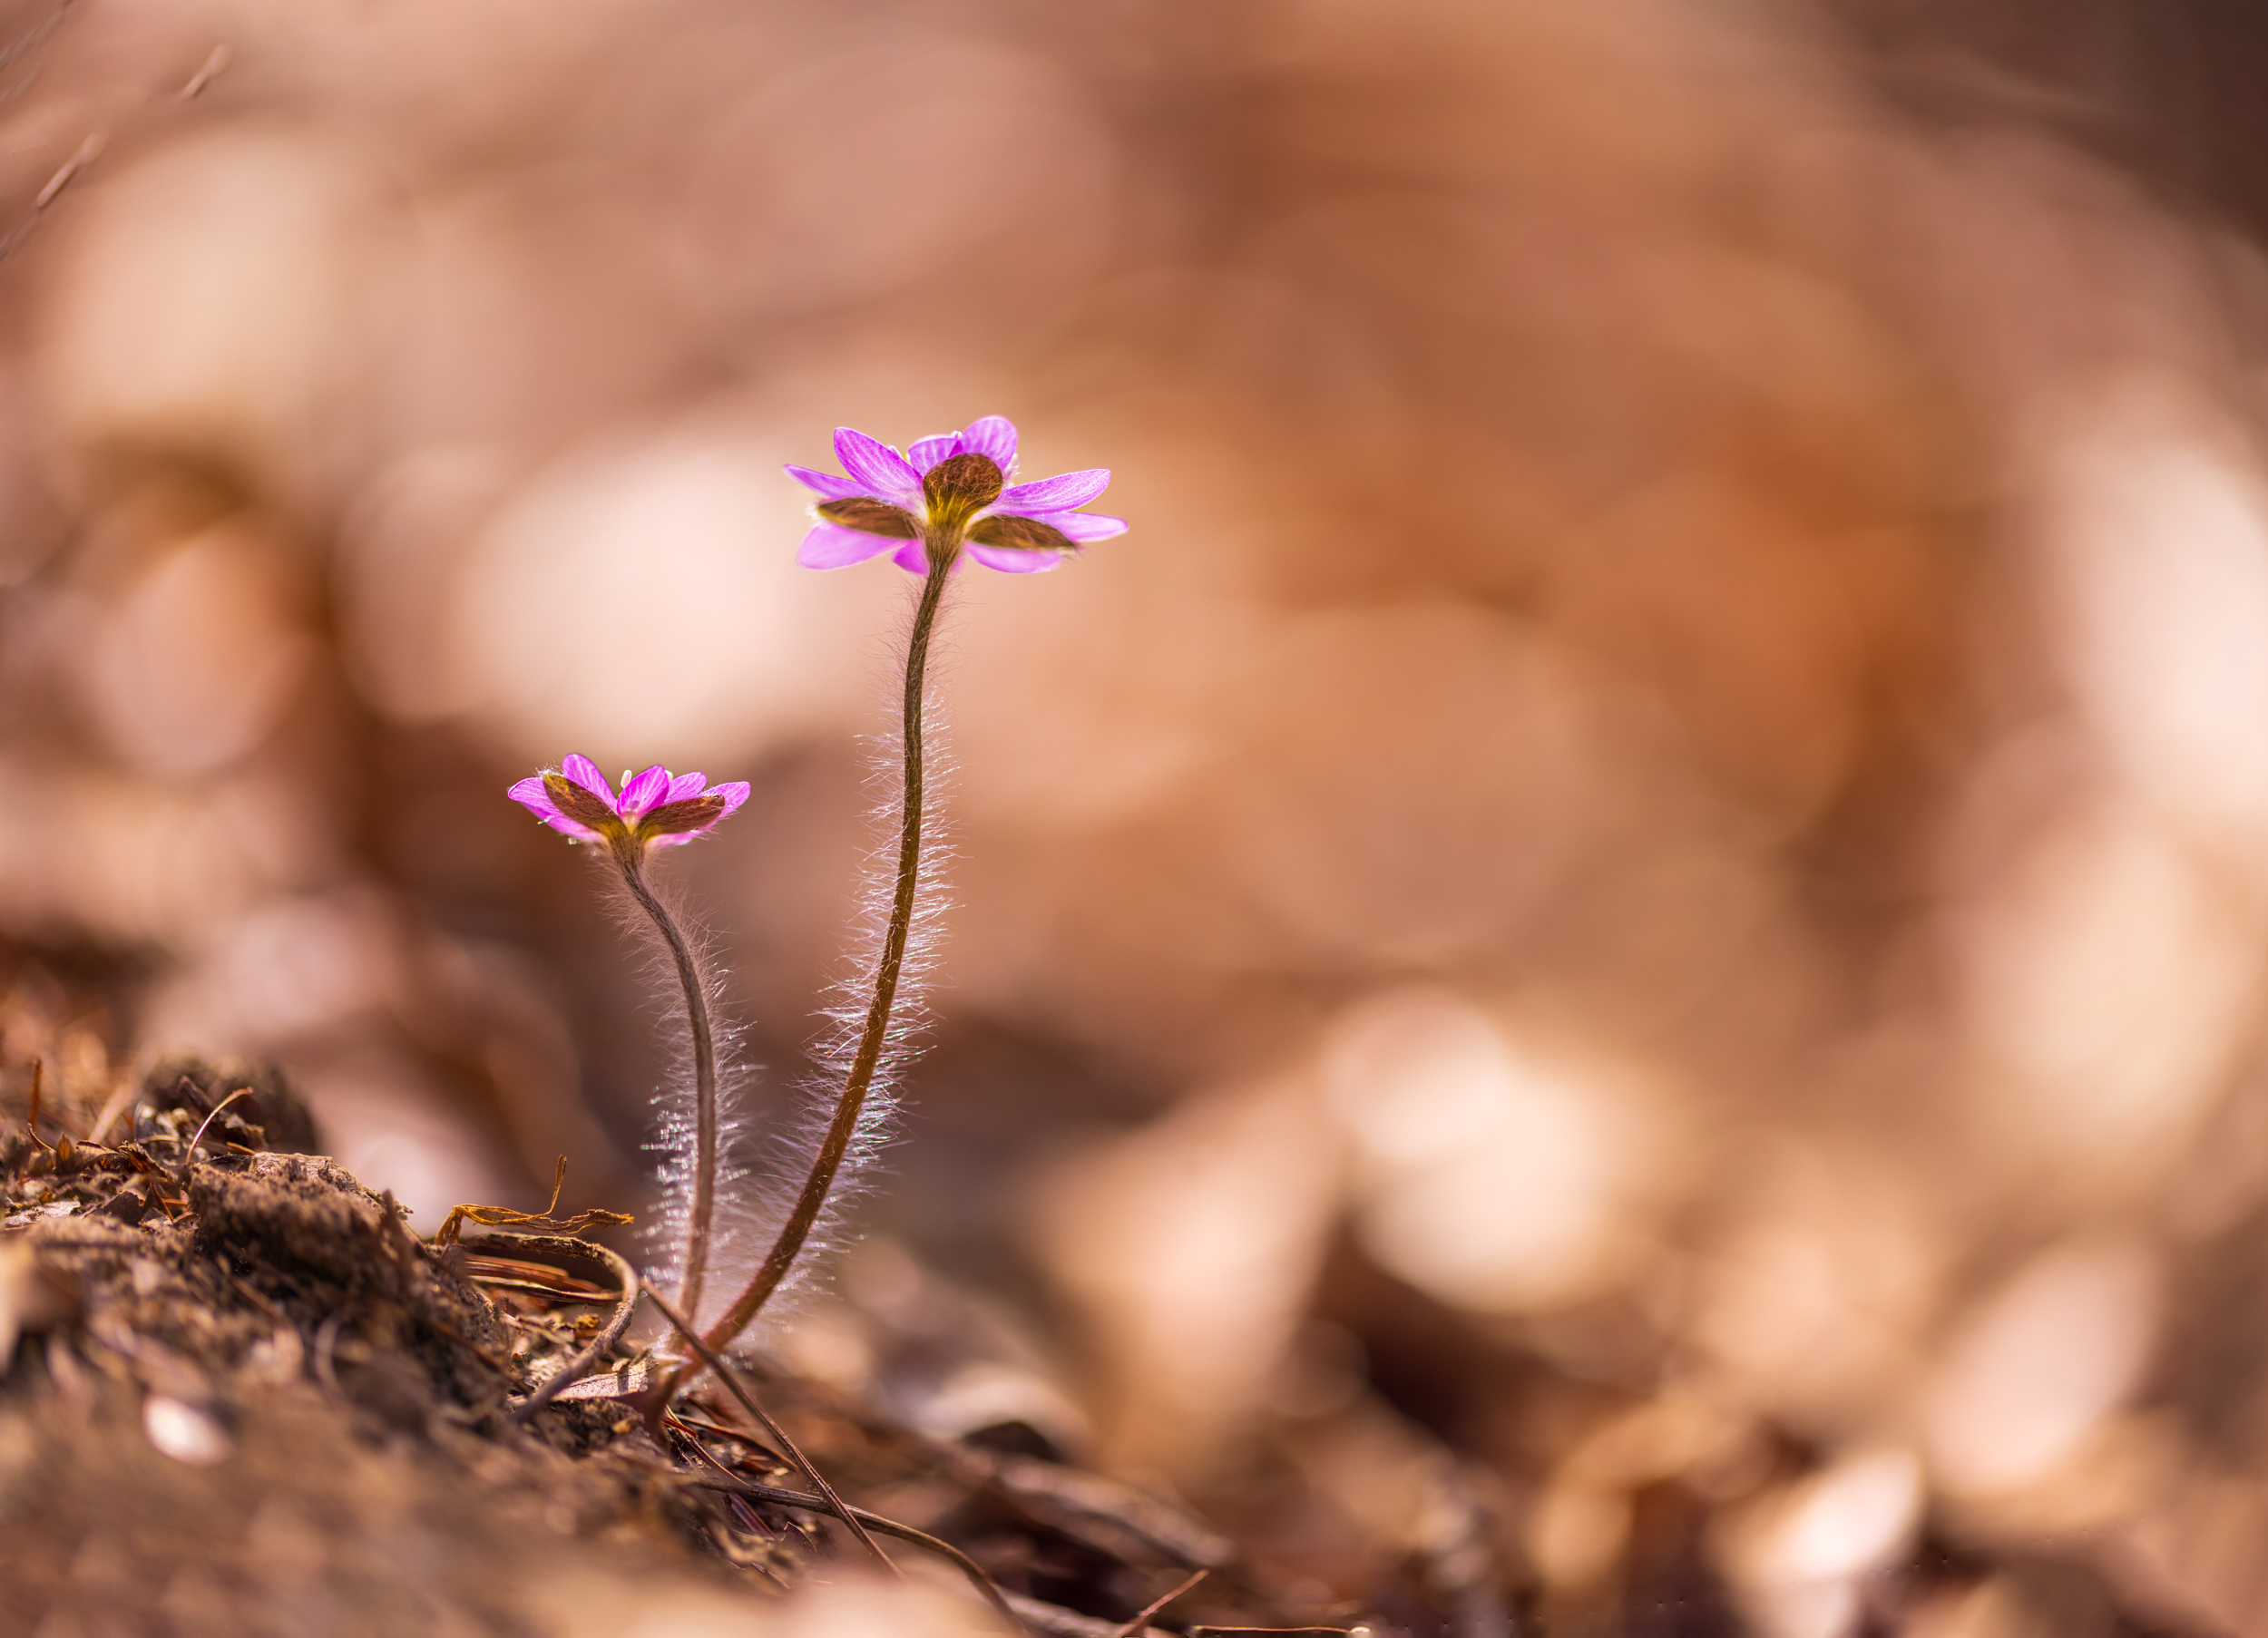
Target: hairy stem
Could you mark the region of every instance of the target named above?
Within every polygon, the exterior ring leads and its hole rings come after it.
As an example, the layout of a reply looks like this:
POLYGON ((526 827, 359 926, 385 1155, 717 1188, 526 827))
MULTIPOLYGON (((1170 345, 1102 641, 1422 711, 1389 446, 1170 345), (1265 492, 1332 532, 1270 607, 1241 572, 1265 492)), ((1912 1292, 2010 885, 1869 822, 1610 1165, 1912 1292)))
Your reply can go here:
POLYGON ((835 1112, 792 1210, 755 1275, 704 1340, 709 1349, 722 1353, 753 1319, 788 1274, 824 1210, 839 1170, 853 1142, 887 1040, 910 932, 920 874, 924 799, 922 726, 925 667, 931 638, 956 550, 934 545, 909 639, 903 698, 904 781, 894 890, 869 1003, 835 1112))
POLYGON ((670 914, 646 882, 640 858, 617 856, 625 884, 653 923, 672 955, 684 995, 692 1044, 695 1081, 695 1148, 692 1196, 679 1306, 689 1314, 696 1313, 705 1282, 713 1226, 719 1144, 719 1117, 715 1054, 705 988, 690 948, 670 914))

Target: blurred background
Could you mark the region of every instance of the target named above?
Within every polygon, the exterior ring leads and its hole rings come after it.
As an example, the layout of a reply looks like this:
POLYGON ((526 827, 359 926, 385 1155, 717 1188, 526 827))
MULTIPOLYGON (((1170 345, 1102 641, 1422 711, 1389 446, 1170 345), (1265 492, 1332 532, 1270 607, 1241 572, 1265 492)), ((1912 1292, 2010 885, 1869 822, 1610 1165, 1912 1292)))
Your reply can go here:
POLYGON ((749 807, 667 868, 719 937, 766 1108, 787 1097, 845 944, 906 577, 794 567, 806 496, 778 473, 848 423, 896 444, 1001 412, 1021 424, 1027 475, 1106 464, 1131 533, 1053 576, 963 576, 943 675, 955 851, 931 1036, 858 1250, 779 1347, 946 1433, 987 1428, 1184 1495, 1307 1584, 1362 1599, 1484 1542, 1557 1633, 2035 1635, 2268 1632, 2268 458, 2260 441, 2268 328, 2268 15, 2206 0, 1823 0, 1781 4, 1116 0, 9 0, 0 94, 0 1075, 61 1033, 64 1075, 95 1083, 183 1048, 285 1064, 346 1163, 435 1222, 458 1200, 535 1207, 563 1150, 570 1205, 649 1206, 656 1006, 582 860, 502 793, 568 751, 753 781, 749 807))

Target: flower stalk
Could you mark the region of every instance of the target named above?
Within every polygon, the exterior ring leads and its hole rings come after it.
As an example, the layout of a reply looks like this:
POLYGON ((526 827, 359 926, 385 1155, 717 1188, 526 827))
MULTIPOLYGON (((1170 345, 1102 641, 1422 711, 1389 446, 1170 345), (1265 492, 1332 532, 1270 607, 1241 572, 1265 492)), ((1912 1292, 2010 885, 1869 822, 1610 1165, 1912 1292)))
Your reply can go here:
POLYGON ((678 1306, 689 1314, 697 1311, 704 1292, 714 1232, 716 1182, 719 1170, 719 1123, 716 1058, 706 987, 691 947, 668 909, 646 880, 642 856, 626 857, 618 850, 616 860, 624 885, 650 921, 670 953, 682 990, 690 1039, 695 1087, 695 1148, 682 1279, 678 1292, 678 1306))
POLYGON ((890 911, 859 1035, 833 1115, 794 1204, 758 1270, 703 1341, 713 1350, 723 1351, 748 1325, 785 1280, 817 1224, 856 1134, 889 1037, 920 884, 925 796, 923 727, 926 660, 958 542, 930 541, 930 560, 909 637, 902 706, 903 780, 896 864, 890 911))

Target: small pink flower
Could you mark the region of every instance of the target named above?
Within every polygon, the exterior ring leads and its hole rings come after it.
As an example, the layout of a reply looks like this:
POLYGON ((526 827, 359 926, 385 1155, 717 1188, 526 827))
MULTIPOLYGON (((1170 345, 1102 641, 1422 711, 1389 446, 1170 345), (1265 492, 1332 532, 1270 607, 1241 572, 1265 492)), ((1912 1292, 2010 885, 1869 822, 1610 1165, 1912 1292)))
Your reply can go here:
POLYGON ((790 464, 786 473, 823 497, 816 509, 821 519, 802 541, 797 561, 806 567, 833 570, 891 551, 894 562, 916 574, 927 570, 927 551, 961 551, 991 568, 1011 573, 1051 570, 1083 544, 1126 533, 1124 521, 1077 510, 1102 494, 1110 478, 1108 469, 1093 469, 1010 486, 1016 456, 1017 429, 1004 417, 993 415, 973 422, 966 431, 918 439, 904 453, 854 429, 837 428, 834 444, 847 477, 790 464))
POLYGON ((635 861, 649 847, 683 843, 709 830, 749 798, 750 785, 743 781, 709 787, 700 772, 674 776, 659 764, 633 775, 626 772, 619 798, 596 764, 578 754, 564 757, 561 769, 518 781, 506 793, 550 825, 579 840, 609 845, 621 856, 635 861))

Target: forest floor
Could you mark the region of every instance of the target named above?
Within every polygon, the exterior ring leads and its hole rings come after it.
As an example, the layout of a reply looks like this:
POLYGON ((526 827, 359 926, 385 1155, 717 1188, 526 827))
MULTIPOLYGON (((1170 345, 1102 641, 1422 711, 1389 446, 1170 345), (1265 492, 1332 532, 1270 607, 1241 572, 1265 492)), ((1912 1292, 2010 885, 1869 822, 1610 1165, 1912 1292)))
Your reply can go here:
POLYGON ((396 1205, 311 1148, 312 1123, 281 1079, 169 1063, 90 1108, 54 1094, 37 1116, 22 1098, 0 1127, 0 1533, 7 1545, 0 1635, 521 1633, 796 1631, 798 1584, 852 1581, 884 1551, 914 1584, 886 1630, 1131 1636, 1146 1606, 1179 1589, 1158 1631, 1351 1630, 1364 1612, 1297 1606, 1224 1536, 1180 1508, 1039 1454, 933 1439, 758 1356, 734 1372, 776 1424, 768 1430, 711 1376, 655 1419, 635 1400, 658 1331, 629 1331, 628 1264, 551 1219, 487 1212, 421 1240, 396 1205), (862 1540, 814 1489, 814 1476, 860 1518, 862 1540))

